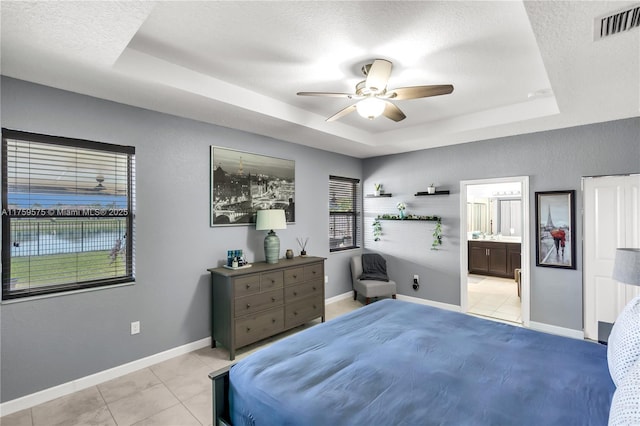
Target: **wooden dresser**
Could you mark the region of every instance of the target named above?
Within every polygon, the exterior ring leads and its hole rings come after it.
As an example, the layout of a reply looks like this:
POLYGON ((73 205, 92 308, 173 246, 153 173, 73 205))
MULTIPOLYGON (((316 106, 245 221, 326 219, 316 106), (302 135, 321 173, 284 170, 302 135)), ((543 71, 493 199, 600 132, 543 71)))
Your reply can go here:
POLYGON ((216 347, 216 342, 229 349, 230 359, 234 361, 236 349, 266 338, 320 317, 323 323, 325 319, 324 290, 324 257, 296 257, 292 259, 280 259, 278 264, 268 264, 264 262, 253 263, 252 267, 243 269, 211 268, 212 286, 212 347, 216 347))

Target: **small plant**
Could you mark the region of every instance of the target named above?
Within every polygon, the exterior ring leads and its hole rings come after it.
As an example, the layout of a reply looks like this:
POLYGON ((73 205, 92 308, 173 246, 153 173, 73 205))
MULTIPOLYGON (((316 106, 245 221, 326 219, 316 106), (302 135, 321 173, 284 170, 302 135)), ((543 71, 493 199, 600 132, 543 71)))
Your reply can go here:
POLYGON ((438 250, 438 246, 443 244, 442 243, 442 229, 441 222, 438 220, 436 223, 434 230, 432 235, 433 237, 432 247, 431 250, 438 250))
POLYGON ((398 202, 397 205, 397 209, 400 211, 404 211, 406 208, 406 206, 404 202, 398 202))
POLYGON ((380 220, 377 217, 372 224, 373 228, 373 231, 374 241, 379 241, 382 234, 382 228, 380 220))
POLYGON ((382 184, 380 183, 374 183, 374 187, 376 191, 380 191, 382 187, 382 184))

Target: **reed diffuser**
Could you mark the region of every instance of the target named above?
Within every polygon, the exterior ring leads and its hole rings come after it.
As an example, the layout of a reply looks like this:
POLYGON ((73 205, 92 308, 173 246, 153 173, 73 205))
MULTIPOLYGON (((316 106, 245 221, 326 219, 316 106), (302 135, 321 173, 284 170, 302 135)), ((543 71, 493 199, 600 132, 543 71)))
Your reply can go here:
POLYGON ((307 255, 306 250, 306 246, 308 242, 309 238, 308 237, 304 239, 304 241, 300 238, 296 238, 299 245, 301 249, 300 257, 304 257, 307 255))

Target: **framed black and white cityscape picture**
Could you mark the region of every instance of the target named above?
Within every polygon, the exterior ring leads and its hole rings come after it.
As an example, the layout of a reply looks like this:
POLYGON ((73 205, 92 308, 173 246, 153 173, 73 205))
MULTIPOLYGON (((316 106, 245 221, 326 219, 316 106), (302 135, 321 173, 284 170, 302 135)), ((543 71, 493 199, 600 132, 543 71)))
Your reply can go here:
POLYGON ((239 151, 221 147, 211 146, 210 157, 211 192, 210 205, 210 226, 247 225, 255 223, 257 210, 266 209, 283 209, 288 223, 295 222, 295 161, 239 151))

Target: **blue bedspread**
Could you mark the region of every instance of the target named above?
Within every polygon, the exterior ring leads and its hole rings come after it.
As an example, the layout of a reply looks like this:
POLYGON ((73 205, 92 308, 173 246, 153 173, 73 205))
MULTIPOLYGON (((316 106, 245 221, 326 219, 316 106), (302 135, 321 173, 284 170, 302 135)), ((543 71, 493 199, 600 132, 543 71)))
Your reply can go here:
POLYGON ((606 425, 614 386, 607 371, 606 346, 590 342, 556 336, 422 305, 389 299, 377 302, 279 341, 239 362, 230 370, 230 391, 231 419, 234 425, 469 425, 606 425))

